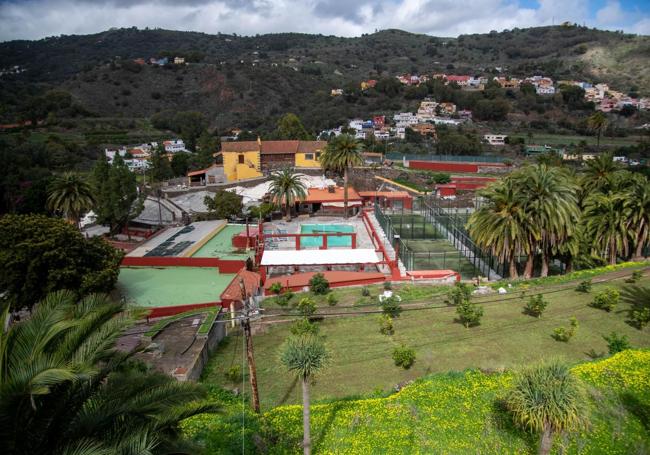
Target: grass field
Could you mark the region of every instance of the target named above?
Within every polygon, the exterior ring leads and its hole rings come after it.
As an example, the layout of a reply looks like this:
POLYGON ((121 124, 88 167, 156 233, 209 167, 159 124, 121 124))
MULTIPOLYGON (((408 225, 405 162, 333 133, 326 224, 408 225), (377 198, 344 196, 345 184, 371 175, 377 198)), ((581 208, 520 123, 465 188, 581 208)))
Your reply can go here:
MULTIPOLYGON (((623 284, 622 279, 606 284, 594 284, 591 294, 576 293, 573 283, 543 288, 549 305, 541 320, 524 314, 519 289, 506 296, 488 296, 475 300, 483 303, 485 314, 479 326, 467 329, 456 322, 455 308, 445 305, 444 289, 429 286, 407 287, 404 293, 396 287, 396 294, 421 293, 404 299, 404 303, 422 302, 420 307, 408 307, 394 322, 396 333, 389 337, 379 333, 376 314, 325 318, 318 324, 332 354, 332 360, 321 380, 316 382, 313 391, 315 399, 334 398, 389 390, 397 384, 436 372, 461 371, 468 368, 498 369, 520 365, 548 356, 556 356, 572 362, 587 360, 591 352, 604 353, 607 345, 602 336, 614 331, 627 335, 633 347, 650 347, 648 329, 640 331, 625 323, 627 306, 621 303, 613 312, 609 313, 588 306, 595 292, 609 285, 619 287, 623 284), (403 342, 417 351, 417 361, 409 371, 394 367, 391 357, 392 349, 403 342), (571 316, 576 317, 580 325, 575 336, 567 343, 555 341, 551 336, 555 327, 568 326, 571 316)), ((290 333, 288 322, 269 325, 254 337, 259 387, 262 404, 267 407, 300 402, 300 389, 293 376, 286 372, 278 360, 278 348, 290 333)), ((230 367, 242 361, 242 339, 237 335, 232 335, 219 348, 206 367, 202 381, 207 384, 242 386, 228 383, 224 375, 230 367)), ((340 296, 338 306, 318 312, 336 312, 378 310, 377 307, 344 307, 363 298, 359 289, 348 289, 340 296)), ((650 278, 644 278, 641 284, 650 284, 650 278)), ((380 290, 373 286, 372 292, 375 296, 380 290)), ((275 316, 286 320, 292 317, 275 316)))

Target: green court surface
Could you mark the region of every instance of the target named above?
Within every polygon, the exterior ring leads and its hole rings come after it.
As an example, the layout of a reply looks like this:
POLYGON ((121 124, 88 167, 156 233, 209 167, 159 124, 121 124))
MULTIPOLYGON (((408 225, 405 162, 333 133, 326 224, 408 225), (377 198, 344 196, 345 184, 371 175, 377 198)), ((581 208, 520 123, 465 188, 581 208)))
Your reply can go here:
MULTIPOLYGON (((350 225, 324 224, 303 224, 301 227, 301 233, 350 233, 354 232, 354 227, 350 225)), ((338 237, 330 236, 328 239, 328 246, 337 247, 351 247, 351 236, 344 236, 338 237)), ((312 236, 314 237, 302 237, 300 241, 301 243, 301 247, 320 247, 323 243, 323 237, 312 236)))
POLYGON ((220 274, 216 268, 184 267, 167 267, 163 268, 147 267, 121 267, 116 289, 126 300, 128 304, 140 307, 159 307, 203 303, 219 301, 222 293, 235 276, 234 274, 220 274))
POLYGON ((223 259, 245 260, 250 255, 243 252, 241 252, 235 249, 232 245, 232 237, 240 233, 246 229, 245 225, 229 225, 226 226, 215 235, 197 251, 191 257, 217 257, 223 259))
POLYGON ((451 243, 444 239, 418 239, 416 240, 406 240, 409 249, 414 252, 414 260, 413 269, 418 270, 450 269, 460 273, 463 279, 470 279, 476 276, 478 271, 468 259, 454 247, 451 243))

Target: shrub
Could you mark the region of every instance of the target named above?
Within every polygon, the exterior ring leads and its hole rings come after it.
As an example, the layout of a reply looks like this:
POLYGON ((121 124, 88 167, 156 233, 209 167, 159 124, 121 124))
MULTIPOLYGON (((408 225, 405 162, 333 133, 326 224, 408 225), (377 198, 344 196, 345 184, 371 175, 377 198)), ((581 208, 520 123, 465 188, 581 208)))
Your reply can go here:
POLYGON ((608 288, 601 291, 596 294, 592 303, 591 302, 591 306, 597 308, 602 309, 609 312, 619 303, 620 293, 618 290, 612 288, 608 288))
POLYGON ((640 329, 644 328, 644 327, 650 323, 650 308, 646 307, 644 308, 636 308, 631 310, 630 314, 630 318, 633 323, 640 329))
POLYGON ((620 335, 615 332, 611 332, 609 336, 603 336, 603 339, 607 342, 610 355, 612 355, 627 349, 632 349, 628 339, 626 335, 620 335))
POLYGON ((631 277, 628 278, 624 281, 627 283, 637 283, 643 276, 643 272, 638 270, 632 273, 631 277))
POLYGON ((338 300, 334 294, 328 294, 327 298, 326 299, 329 306, 335 306, 338 302, 338 300))
POLYGON ((578 326, 578 320, 573 316, 570 320, 570 327, 568 328, 564 327, 564 326, 554 329, 553 337, 556 341, 567 342, 574 336, 577 330, 578 326))
POLYGON ((322 273, 317 273, 309 280, 309 285, 312 292, 317 295, 325 295, 329 290, 329 282, 327 281, 322 273))
POLYGON ((526 305, 524 310, 526 314, 540 318, 542 314, 548 305, 548 303, 541 294, 537 294, 530 297, 530 298, 526 305))
POLYGON ((269 288, 270 291, 277 295, 279 295, 280 294, 282 290, 282 286, 281 283, 277 282, 274 282, 269 288))
POLYGON ((298 312, 304 317, 308 317, 314 314, 316 310, 316 304, 312 299, 308 297, 304 297, 298 302, 297 307, 298 312))
POLYGON ((277 295, 275 299, 276 303, 280 306, 284 307, 288 305, 290 301, 293 297, 294 296, 293 292, 290 292, 290 291, 283 294, 277 295))
POLYGON ((384 314, 394 318, 399 316, 402 310, 400 303, 395 296, 391 296, 384 299, 381 303, 382 310, 384 314))
POLYGON ((370 289, 366 286, 364 286, 361 290, 361 295, 365 297, 370 296, 370 289))
POLYGON ((464 283, 460 282, 456 282, 454 286, 450 290, 447 295, 447 303, 452 305, 457 306, 470 299, 472 290, 471 287, 464 283))
POLYGON ((484 312, 483 308, 465 299, 461 304, 457 306, 457 312, 459 316, 459 321, 467 328, 474 326, 479 325, 484 312))
POLYGON ((386 281, 385 283, 384 281, 383 288, 386 290, 391 290, 392 288, 392 283, 390 281, 386 281))
POLYGON ((225 375, 226 379, 232 383, 237 383, 241 381, 243 377, 240 365, 233 365, 226 371, 225 375))
POLYGON ((384 335, 393 335, 394 333, 393 318, 386 314, 382 314, 379 318, 380 333, 384 335))
POLYGON ((416 358, 416 354, 414 349, 408 347, 402 344, 401 346, 394 348, 392 356, 396 366, 401 367, 405 369, 409 369, 414 363, 416 358))
POLYGON ((576 291, 586 293, 590 292, 592 285, 591 280, 586 280, 582 282, 576 287, 576 291))
POLYGON ((317 335, 320 327, 315 323, 313 323, 306 318, 302 318, 295 321, 291 324, 290 330, 293 335, 301 335, 310 334, 317 335))

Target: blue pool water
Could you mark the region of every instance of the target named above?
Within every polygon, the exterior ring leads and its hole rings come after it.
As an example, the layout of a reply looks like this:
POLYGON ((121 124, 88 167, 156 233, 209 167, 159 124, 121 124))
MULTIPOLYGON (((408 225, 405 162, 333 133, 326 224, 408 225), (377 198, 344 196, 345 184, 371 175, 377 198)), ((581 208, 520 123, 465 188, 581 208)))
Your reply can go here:
MULTIPOLYGON (((303 224, 301 227, 301 233, 350 233, 354 232, 354 227, 350 225, 322 224, 303 224)), ((351 247, 351 236, 342 236, 338 237, 334 236, 330 236, 328 239, 328 246, 333 247, 351 247)), ((323 238, 320 236, 316 236, 312 237, 301 237, 301 247, 320 247, 323 242, 323 238)))

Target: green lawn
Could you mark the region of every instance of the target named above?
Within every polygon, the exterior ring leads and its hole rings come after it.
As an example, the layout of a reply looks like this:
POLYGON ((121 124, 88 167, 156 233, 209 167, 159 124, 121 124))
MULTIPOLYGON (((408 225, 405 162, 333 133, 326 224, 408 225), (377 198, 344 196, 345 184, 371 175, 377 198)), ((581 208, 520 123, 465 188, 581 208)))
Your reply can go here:
MULTIPOLYGON (((649 328, 641 332, 625 323, 627 305, 621 304, 611 314, 588 306, 595 292, 607 285, 595 284, 590 295, 575 292, 571 283, 570 288, 547 294, 549 305, 541 320, 522 313, 523 304, 518 291, 506 296, 488 296, 476 301, 484 303, 485 314, 480 326, 468 329, 455 322, 455 308, 444 305, 443 288, 421 287, 423 296, 404 300, 425 302, 422 310, 404 311, 394 324, 396 333, 390 337, 379 334, 376 314, 359 316, 329 317, 319 323, 332 355, 332 360, 324 376, 328 380, 318 381, 314 388, 314 399, 340 397, 389 390, 397 384, 431 373, 463 370, 469 368, 499 369, 519 365, 552 355, 574 362, 588 359, 592 349, 601 354, 607 350, 602 336, 614 331, 628 336, 633 347, 650 347, 649 328), (402 343, 415 347, 418 359, 412 369, 406 371, 395 367, 391 359, 392 348, 402 343), (578 318, 580 326, 574 338, 568 343, 555 341, 551 336, 555 327, 568 325, 571 316, 578 318)), ((278 348, 290 332, 288 323, 270 325, 254 336, 259 388, 262 404, 266 408, 300 401, 300 389, 293 377, 282 368, 278 360, 278 348)), ((229 342, 223 344, 212 357, 204 372, 203 383, 229 385, 223 374, 233 365, 242 363, 241 338, 231 336, 229 342)), ((351 301, 358 302, 362 295, 359 289, 347 289, 340 299, 338 306, 326 310, 339 312, 378 309, 373 307, 355 308, 341 308, 351 301)), ((619 287, 624 283, 620 280, 607 284, 619 287)), ((640 284, 650 284, 650 278, 644 278, 640 284)), ((410 286, 407 292, 416 292, 417 287, 410 286)), ((373 287, 373 296, 380 290, 373 287)))

